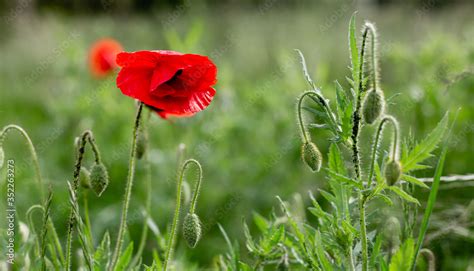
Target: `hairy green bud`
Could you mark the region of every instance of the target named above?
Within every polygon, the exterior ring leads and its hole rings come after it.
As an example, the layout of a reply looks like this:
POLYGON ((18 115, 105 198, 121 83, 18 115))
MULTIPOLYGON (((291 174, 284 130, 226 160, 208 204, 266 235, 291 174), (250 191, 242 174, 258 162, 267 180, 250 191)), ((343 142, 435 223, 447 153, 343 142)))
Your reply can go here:
POLYGON ((86 169, 82 167, 81 166, 79 178, 81 186, 84 188, 91 188, 90 172, 86 169))
POLYGON ((322 163, 322 157, 321 153, 318 148, 314 143, 310 142, 305 142, 302 146, 302 158, 305 163, 310 167, 312 171, 318 172, 320 170, 322 163))
POLYGON ((4 151, 2 146, 0 146, 0 170, 3 166, 5 157, 4 151))
POLYGON ((374 123, 382 114, 384 110, 385 105, 384 96, 382 91, 377 89, 377 90, 373 89, 369 90, 364 100, 362 108, 363 120, 364 118, 365 123, 370 124, 374 123))
POLYGON ((140 159, 143 157, 146 151, 148 143, 148 136, 146 132, 142 129, 139 130, 137 140, 137 148, 136 150, 137 158, 140 159))
POLYGON ((184 219, 183 226, 183 232, 184 238, 189 246, 193 249, 197 244, 201 237, 201 223, 199 218, 196 214, 192 213, 192 214, 188 213, 185 217, 184 219))
POLYGON ((389 247, 392 252, 397 250, 400 244, 401 226, 399 221, 397 218, 392 216, 388 218, 384 226, 383 231, 383 235, 384 239, 388 242, 389 247))
POLYGON ((399 180, 401 176, 402 170, 401 164, 398 161, 394 160, 389 160, 385 166, 385 168, 384 175, 387 181, 388 185, 393 185, 399 180))
POLYGON ((97 196, 102 196, 100 195, 104 192, 108 185, 109 181, 108 173, 106 168, 105 167, 102 163, 95 163, 92 167, 90 171, 90 181, 92 189, 95 192, 97 196))

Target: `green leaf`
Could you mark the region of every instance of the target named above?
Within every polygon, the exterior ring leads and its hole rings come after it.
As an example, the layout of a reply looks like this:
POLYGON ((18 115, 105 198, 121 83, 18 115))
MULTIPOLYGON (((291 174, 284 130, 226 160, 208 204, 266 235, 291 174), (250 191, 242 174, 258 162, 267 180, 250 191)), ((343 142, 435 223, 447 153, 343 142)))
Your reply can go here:
POLYGON ((107 266, 107 262, 110 257, 110 236, 108 230, 104 235, 102 240, 99 246, 95 252, 94 255, 94 270, 105 270, 107 266))
POLYGON ((419 201, 418 200, 407 193, 400 188, 396 186, 388 186, 388 190, 389 189, 395 193, 403 199, 404 199, 409 202, 415 203, 419 205, 420 205, 419 201))
POLYGON ((279 225, 281 226, 273 232, 270 238, 270 243, 269 243, 271 247, 275 247, 284 237, 284 229, 283 225, 279 225))
POLYGON ((321 233, 318 231, 316 231, 315 236, 315 251, 318 258, 323 268, 323 270, 333 270, 333 268, 331 264, 327 258, 321 237, 321 233))
POLYGON ((389 265, 389 270, 392 271, 399 271, 404 270, 402 271, 410 270, 410 264, 414 256, 414 241, 411 237, 404 242, 404 243, 394 255, 391 260, 390 264, 389 265))
POLYGON ((362 185, 358 182, 355 180, 345 176, 337 173, 329 169, 327 169, 328 174, 334 179, 344 183, 347 184, 355 186, 361 189, 362 189, 362 185))
POLYGON ((312 89, 316 91, 317 89, 313 81, 310 76, 308 71, 307 68, 306 62, 303 54, 299 49, 295 49, 295 50, 298 54, 300 57, 300 59, 304 75, 305 78, 308 83, 312 89))
POLYGON ((349 46, 351 54, 350 53, 351 59, 351 65, 352 73, 353 85, 356 86, 358 85, 359 71, 359 52, 357 47, 356 34, 356 25, 355 27, 356 12, 354 12, 351 18, 349 25, 349 46))
POLYGON ((130 242, 129 244, 123 253, 119 258, 114 270, 118 271, 122 270, 126 270, 126 269, 130 262, 132 256, 133 250, 133 242, 130 242))
POLYGON ((409 175, 403 174, 401 179, 405 181, 419 186, 424 188, 429 189, 429 188, 424 182, 420 180, 415 177, 409 175))
MULTIPOLYGON (((429 223, 430 217, 433 210, 437 195, 440 183, 447 152, 449 144, 446 139, 446 141, 442 149, 440 157, 437 164, 427 204, 421 225, 415 250, 415 254, 411 263, 411 270, 415 270, 416 261, 418 254, 421 249, 424 239, 429 223)), ((453 123, 452 123, 448 133, 447 139, 451 138, 450 137, 451 133, 459 112, 459 109, 456 113, 453 123)))
POLYGON ((256 212, 253 212, 253 218, 254 222, 259 229, 262 233, 266 231, 269 227, 269 224, 267 220, 262 216, 256 212))
POLYGON ((423 161, 430 157, 432 151, 435 150, 438 144, 442 139, 446 131, 448 124, 448 113, 446 113, 442 120, 438 124, 434 130, 423 140, 414 147, 406 156, 402 157, 401 161, 403 172, 408 172, 412 170, 419 169, 418 164, 423 161))

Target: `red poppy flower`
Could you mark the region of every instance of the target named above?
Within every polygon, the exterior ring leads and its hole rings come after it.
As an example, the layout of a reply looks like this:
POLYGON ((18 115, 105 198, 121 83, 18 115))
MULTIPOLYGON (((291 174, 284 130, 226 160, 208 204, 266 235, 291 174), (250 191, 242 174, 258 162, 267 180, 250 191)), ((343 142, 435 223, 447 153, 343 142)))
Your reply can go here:
POLYGON ((122 51, 123 51, 121 44, 116 41, 112 39, 106 38, 108 39, 102 39, 93 44, 90 50, 89 55, 89 64, 91 72, 94 76, 99 77, 103 77, 118 67, 116 60, 116 55, 122 51))
POLYGON ((217 69, 215 65, 208 57, 194 54, 183 54, 178 52, 161 50, 159 51, 141 51, 130 53, 124 52, 117 55, 117 64, 122 68, 119 73, 117 79, 117 85, 121 90, 123 94, 132 97, 141 101, 148 106, 152 108, 163 118, 170 116, 175 116, 182 117, 191 116, 200 111, 204 110, 211 102, 215 94, 215 90, 212 86, 216 83, 216 79, 217 69))

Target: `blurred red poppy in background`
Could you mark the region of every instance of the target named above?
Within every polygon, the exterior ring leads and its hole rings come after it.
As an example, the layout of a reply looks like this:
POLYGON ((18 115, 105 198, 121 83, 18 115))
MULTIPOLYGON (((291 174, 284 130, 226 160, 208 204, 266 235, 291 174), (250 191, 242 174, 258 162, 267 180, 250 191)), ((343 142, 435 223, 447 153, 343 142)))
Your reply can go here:
POLYGON ((107 75, 119 66, 116 64, 116 58, 117 54, 123 51, 123 49, 120 43, 113 39, 105 38, 97 41, 93 44, 89 52, 89 65, 91 73, 96 77, 103 77, 107 75))
POLYGON ((184 117, 193 115, 198 112, 203 110, 211 103, 216 91, 212 86, 216 83, 217 69, 215 65, 208 57, 194 54, 183 54, 178 52, 161 50, 159 51, 139 51, 130 53, 124 52, 117 55, 117 64, 122 68, 119 73, 117 79, 117 85, 125 95, 132 97, 141 101, 148 106, 153 109, 163 118, 170 116, 184 117))

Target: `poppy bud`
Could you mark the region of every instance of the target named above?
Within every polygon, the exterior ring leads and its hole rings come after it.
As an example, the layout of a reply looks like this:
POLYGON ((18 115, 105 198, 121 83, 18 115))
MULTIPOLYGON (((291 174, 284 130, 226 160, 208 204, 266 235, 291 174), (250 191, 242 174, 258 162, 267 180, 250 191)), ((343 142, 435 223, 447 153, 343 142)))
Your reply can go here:
POLYGON ((320 170, 322 163, 322 156, 318 148, 314 143, 310 142, 305 142, 302 146, 302 158, 305 163, 310 167, 312 171, 318 172, 320 170))
POLYGON ((148 143, 148 137, 146 132, 142 129, 140 129, 138 133, 137 140, 136 144, 137 144, 136 154, 138 159, 141 159, 143 156, 145 154, 148 143))
POLYGON ((3 149, 4 148, 0 146, 0 169, 3 167, 5 155, 3 149))
POLYGON ((196 214, 192 214, 188 213, 185 217, 184 219, 183 228, 183 232, 184 238, 189 246, 193 249, 197 244, 200 239, 201 235, 201 223, 199 218, 196 214))
POLYGON ((391 160, 385 165, 385 169, 384 174, 387 181, 388 185, 393 185, 399 180, 401 176, 402 170, 401 166, 399 162, 395 160, 391 160))
POLYGON ((92 167, 90 171, 90 179, 91 187, 98 197, 99 196, 104 192, 108 185, 109 180, 108 179, 108 173, 105 167, 102 163, 95 163, 92 167))
POLYGON ((84 188, 91 188, 90 173, 87 169, 81 167, 80 174, 79 178, 81 186, 84 188))
POLYGON ((385 104, 383 92, 380 90, 376 90, 370 89, 372 90, 369 90, 364 100, 362 109, 363 117, 365 123, 370 124, 374 123, 382 114, 383 113, 385 104))

